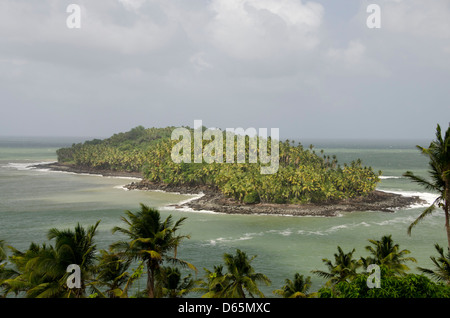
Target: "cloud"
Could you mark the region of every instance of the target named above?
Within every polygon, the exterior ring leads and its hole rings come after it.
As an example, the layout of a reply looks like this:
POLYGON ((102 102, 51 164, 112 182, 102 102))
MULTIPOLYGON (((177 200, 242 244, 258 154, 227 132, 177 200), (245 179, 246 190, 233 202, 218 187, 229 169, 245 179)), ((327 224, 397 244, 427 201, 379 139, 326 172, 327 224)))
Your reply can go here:
POLYGON ((213 0, 209 7, 215 16, 208 26, 212 42, 223 52, 236 59, 266 59, 275 55, 283 55, 287 52, 312 49, 317 46, 320 41, 318 34, 323 19, 323 6, 312 1, 304 4, 300 1, 290 0, 213 0))
POLYGON ((146 1, 147 0, 118 0, 127 10, 134 11, 139 9, 146 1))
POLYGON ((387 67, 378 61, 368 56, 366 45, 360 40, 353 40, 349 42, 348 47, 344 48, 329 48, 323 55, 324 61, 334 73, 343 74, 347 76, 357 76, 361 75, 379 77, 388 77, 391 73, 387 67))
POLYGON ((381 2, 383 27, 388 29, 389 31, 407 34, 417 37, 430 37, 440 39, 450 39, 450 2, 447 0, 422 1, 418 0, 385 0, 381 2))
POLYGON ((81 29, 71 30, 66 27, 66 6, 72 1, 50 0, 35 1, 17 0, 2 0, 0 5, 0 104, 7 108, 6 115, 0 117, 0 134, 77 134, 108 135, 141 124, 145 126, 191 125, 195 118, 203 119, 206 125, 221 127, 280 127, 284 136, 306 135, 315 137, 352 136, 352 129, 360 128, 361 136, 391 136, 399 131, 406 137, 423 133, 420 121, 435 124, 435 113, 448 118, 448 79, 450 67, 450 13, 448 0, 420 1, 380 0, 382 29, 368 29, 366 24, 368 0, 338 3, 333 0, 207 0, 172 1, 162 0, 77 0, 82 8, 81 29), (415 115, 419 123, 416 130, 401 130, 402 122, 381 128, 366 122, 373 120, 395 123, 408 114, 413 127, 415 115))

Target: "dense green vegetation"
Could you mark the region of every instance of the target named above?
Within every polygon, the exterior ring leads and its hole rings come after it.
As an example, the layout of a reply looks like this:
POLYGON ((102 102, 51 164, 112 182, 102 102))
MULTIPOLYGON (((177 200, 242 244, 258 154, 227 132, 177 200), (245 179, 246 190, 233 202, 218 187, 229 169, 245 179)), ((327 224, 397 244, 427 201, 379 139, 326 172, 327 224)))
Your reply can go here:
POLYGON ((326 271, 316 270, 311 273, 326 279, 326 283, 316 292, 310 292, 311 277, 294 273, 294 280, 286 279, 286 284, 274 290, 272 295, 264 295, 260 288, 261 284, 271 285, 270 278, 256 270, 251 263, 256 256, 250 256, 238 249, 234 253, 224 253, 223 264, 216 265, 213 269, 204 269, 203 276, 195 266, 177 257, 177 252, 186 236, 177 234, 185 218, 174 221, 171 215, 163 220, 158 210, 142 205, 137 212, 126 211, 126 217, 121 218, 126 227, 115 227, 112 231, 125 234, 126 240, 120 240, 110 245, 108 250, 97 250, 95 238, 99 222, 85 229, 78 224, 74 230, 49 229, 47 238, 55 244, 31 244, 27 250, 20 251, 0 241, 0 294, 5 297, 55 298, 126 298, 130 297, 171 298, 189 297, 234 298, 277 296, 288 298, 297 298, 400 297, 450 297, 450 259, 437 244, 439 258, 431 257, 435 265, 434 269, 419 268, 424 274, 411 274, 406 263, 415 262, 414 258, 406 256, 410 251, 401 249, 390 236, 384 236, 379 240, 372 239, 366 249, 369 255, 358 259, 354 257, 355 250, 345 253, 338 245, 338 252, 334 254, 334 260, 323 259, 326 271), (369 288, 367 283, 369 276, 367 269, 369 264, 377 264, 381 269, 381 288, 369 288), (78 264, 81 270, 81 284, 79 288, 69 288, 67 283, 70 273, 65 271, 70 264, 78 264), (141 277, 146 280, 145 286, 140 287, 141 277))
MULTIPOLYGON (((142 172, 146 179, 153 182, 175 185, 203 185, 219 190, 227 196, 246 203, 272 202, 277 203, 303 203, 339 200, 368 194, 374 190, 379 180, 380 172, 376 173, 369 167, 365 167, 359 159, 340 165, 335 156, 327 156, 321 151, 316 153, 312 145, 305 149, 300 143, 296 144, 288 140, 279 143, 279 169, 276 174, 264 175, 260 173, 261 162, 248 163, 249 146, 248 135, 245 153, 246 163, 192 163, 176 163, 171 160, 171 152, 173 147, 179 140, 171 140, 171 133, 174 127, 146 129, 140 126, 125 133, 116 134, 108 139, 87 141, 68 148, 59 149, 57 153, 59 162, 72 164, 81 167, 122 171, 142 172)), ((223 155, 226 162, 226 148, 224 144, 223 155)), ((203 148, 210 142, 203 140, 203 148)), ((223 132, 225 141, 227 133, 223 132)))

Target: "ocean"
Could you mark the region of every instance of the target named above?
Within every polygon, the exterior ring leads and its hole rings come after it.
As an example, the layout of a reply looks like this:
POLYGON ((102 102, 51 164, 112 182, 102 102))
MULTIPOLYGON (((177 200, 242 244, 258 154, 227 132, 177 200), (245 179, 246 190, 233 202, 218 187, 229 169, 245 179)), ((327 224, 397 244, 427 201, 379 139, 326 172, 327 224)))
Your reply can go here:
MULTIPOLYGON (((234 253, 237 248, 251 256, 258 255, 252 263, 257 272, 264 273, 272 282, 271 286, 260 286, 266 297, 274 297, 273 290, 281 288, 286 278, 293 279, 295 272, 310 277, 313 285, 310 291, 315 291, 324 283, 323 279, 311 273, 314 269, 326 270, 322 258, 334 259, 333 255, 339 245, 346 253, 355 248, 355 258, 368 256, 365 246, 369 245, 368 239, 377 239, 390 234, 401 249, 409 249, 418 262, 408 264, 412 272, 418 272, 417 266, 433 268, 430 256, 436 255, 434 244, 439 243, 442 247, 447 245, 443 213, 437 211, 414 228, 411 236, 407 236, 407 227, 423 210, 425 206, 415 206, 390 213, 377 211, 341 213, 339 217, 304 217, 218 214, 207 211, 176 210, 168 206, 193 198, 192 196, 154 191, 126 191, 123 186, 135 180, 129 178, 105 177, 34 169, 30 167, 37 163, 56 161, 56 150, 87 138, 46 138, 0 137, 0 239, 20 250, 26 250, 31 243, 53 243, 46 238, 48 229, 55 227, 60 229, 73 228, 79 223, 85 226, 92 225, 101 220, 96 238, 97 249, 107 249, 110 244, 124 238, 118 234, 111 234, 113 226, 124 226, 120 219, 125 210, 138 211, 140 202, 159 209, 164 218, 171 214, 175 218, 188 217, 179 234, 190 234, 190 239, 183 241, 178 250, 178 256, 196 266, 198 270, 197 277, 203 276, 205 268, 212 270, 214 265, 222 264, 223 253, 234 253)), ((318 152, 322 148, 326 155, 336 155, 341 164, 359 158, 367 165, 384 172, 378 190, 411 195, 417 195, 431 203, 436 196, 401 176, 408 169, 419 175, 427 176, 427 161, 415 147, 416 143, 426 147, 430 141, 365 141, 353 140, 343 141, 301 141, 306 146, 313 142, 318 152)), ((146 284, 138 283, 133 288, 142 290, 146 284)), ((190 294, 194 298, 200 295, 190 294)))

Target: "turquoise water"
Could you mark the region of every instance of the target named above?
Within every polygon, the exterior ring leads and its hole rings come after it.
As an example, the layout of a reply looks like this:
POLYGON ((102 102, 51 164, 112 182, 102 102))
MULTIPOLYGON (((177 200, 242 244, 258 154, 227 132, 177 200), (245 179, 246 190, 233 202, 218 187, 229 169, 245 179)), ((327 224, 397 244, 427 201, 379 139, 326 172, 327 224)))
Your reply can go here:
MULTIPOLYGON (((391 234, 402 249, 409 249, 418 262, 409 266, 416 272, 415 266, 433 267, 429 257, 435 254, 434 243, 446 245, 443 214, 437 212, 414 228, 411 236, 406 235, 406 228, 422 211, 424 207, 414 207, 389 213, 375 211, 346 213, 334 218, 310 217, 230 215, 205 212, 196 212, 172 209, 166 206, 191 198, 191 196, 158 192, 136 191, 125 191, 122 187, 133 179, 103 177, 37 170, 28 168, 32 163, 56 161, 55 150, 81 140, 73 139, 35 138, 23 139, 2 137, 0 141, 0 239, 19 249, 26 249, 32 241, 38 243, 47 242, 46 233, 49 228, 72 228, 78 223, 89 226, 101 219, 97 241, 98 249, 105 248, 122 237, 110 233, 113 226, 122 226, 120 219, 125 210, 137 210, 141 202, 160 209, 164 218, 171 213, 175 218, 188 217, 181 230, 181 234, 188 234, 192 237, 179 247, 179 256, 195 265, 199 270, 199 275, 203 275, 203 268, 212 269, 213 265, 222 264, 222 253, 233 253, 238 248, 250 255, 258 255, 253 264, 257 271, 264 273, 272 280, 272 286, 261 288, 268 297, 273 296, 272 290, 282 287, 286 278, 292 279, 296 272, 312 277, 313 289, 317 289, 324 281, 309 272, 315 269, 325 270, 321 258, 332 258, 339 244, 346 252, 356 248, 355 257, 368 256, 364 247, 368 245, 368 239, 379 239, 382 235, 391 234)), ((359 158, 366 164, 383 171, 383 178, 379 186, 381 190, 420 195, 423 199, 432 200, 435 196, 400 176, 408 169, 425 176, 426 161, 413 146, 417 143, 426 146, 428 142, 390 142, 382 141, 371 143, 353 141, 349 143, 327 141, 314 143, 318 149, 324 149, 326 154, 336 154, 340 163, 359 158)))

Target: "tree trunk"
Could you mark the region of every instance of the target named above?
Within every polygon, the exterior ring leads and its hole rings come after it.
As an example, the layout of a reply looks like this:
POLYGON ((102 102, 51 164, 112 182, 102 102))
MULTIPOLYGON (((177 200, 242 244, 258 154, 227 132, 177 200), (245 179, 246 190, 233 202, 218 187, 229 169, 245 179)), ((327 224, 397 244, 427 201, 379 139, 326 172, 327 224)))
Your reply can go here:
POLYGON ((445 182, 445 192, 444 203, 445 221, 445 225, 447 233, 448 245, 448 250, 450 253, 450 230, 449 217, 450 197, 450 183, 447 179, 445 182))
POLYGON ((151 264, 147 264, 147 287, 148 297, 151 298, 155 298, 154 291, 154 272, 150 265, 151 264))

